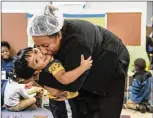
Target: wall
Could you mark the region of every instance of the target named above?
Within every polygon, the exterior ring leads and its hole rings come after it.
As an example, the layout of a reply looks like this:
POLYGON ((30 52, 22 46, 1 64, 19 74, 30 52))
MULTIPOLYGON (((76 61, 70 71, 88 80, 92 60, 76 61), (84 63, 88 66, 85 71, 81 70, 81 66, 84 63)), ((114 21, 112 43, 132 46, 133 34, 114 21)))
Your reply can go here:
POLYGON ((73 5, 67 4, 68 5, 64 4, 59 4, 58 2, 54 2, 56 3, 55 5, 59 6, 59 7, 63 12, 70 13, 107 13, 109 12, 114 13, 121 12, 126 13, 135 12, 133 13, 139 12, 137 13, 142 13, 141 18, 141 27, 140 25, 141 29, 140 28, 141 32, 140 35, 141 33, 140 39, 141 37, 140 41, 141 40, 140 44, 145 47, 146 43, 146 26, 147 20, 146 22, 147 14, 147 2, 88 2, 80 4, 73 5), (83 6, 85 3, 85 7, 83 10, 83 6))
MULTIPOLYGON (((2 36, 2 40, 6 40, 7 41, 11 44, 12 54, 13 55, 15 55, 20 49, 28 46, 28 40, 26 32, 27 22, 26 13, 30 13, 32 14, 37 12, 43 8, 46 4, 50 4, 50 2, 2 2, 2 33, 1 31, 2 36)), ((73 8, 77 8, 79 9, 81 8, 76 6, 80 6, 80 2, 79 5, 78 2, 74 2, 78 5, 75 5, 74 4, 73 8)), ((55 3, 56 6, 59 3, 55 3)), ((70 9, 71 8, 67 9, 70 10, 70 9)), ((72 7, 71 4, 70 6, 72 7)), ((66 8, 65 10, 67 10, 66 8)))
POLYGON ((44 5, 48 4, 48 2, 2 2, 2 33, 1 31, 2 36, 2 40, 5 40, 9 42, 11 46, 12 51, 12 55, 14 55, 21 49, 28 46, 28 39, 26 31, 27 23, 26 13, 34 13, 40 10, 44 5))
POLYGON ((149 1, 147 3, 147 23, 146 34, 148 37, 151 33, 152 31, 152 23, 151 18, 153 15, 153 10, 152 12, 153 8, 153 2, 149 1))
POLYGON ((2 13, 34 13, 38 11, 44 7, 42 6, 44 6, 50 2, 2 2, 2 13))
POLYGON ((147 4, 147 26, 150 26, 151 28, 152 24, 151 18, 153 15, 153 10, 152 12, 153 8, 153 2, 152 1, 148 1, 147 4))
POLYGON ((60 10, 64 13, 79 13, 83 11, 83 8, 86 3, 87 2, 53 2, 52 4, 58 7, 59 7, 60 10))
MULTIPOLYGON (((77 13, 98 13, 115 12, 140 12, 142 13, 141 18, 141 45, 145 47, 146 28, 147 6, 147 2, 86 2, 86 5, 84 9, 83 10, 84 1, 83 4, 79 4, 73 5, 72 4, 66 5, 60 5, 60 9, 65 12, 70 13, 70 12, 77 13)), ((38 11, 45 5, 49 3, 50 2, 2 2, 2 12, 5 13, 34 13, 38 11)), ((25 18, 24 16, 24 20, 28 20, 25 18)), ((2 33, 4 32, 2 28, 2 33)), ((13 34, 16 35, 17 37, 17 34, 13 34)), ((56 5, 58 5, 57 3, 56 5)), ((10 18, 9 20, 11 20, 10 18)), ((3 26, 3 23, 2 24, 3 26)))
POLYGON ((145 48, 146 42, 146 24, 147 20, 146 22, 147 12, 147 2, 87 2, 86 5, 86 7, 84 8, 88 9, 89 9, 89 8, 93 10, 94 8, 98 13, 98 11, 101 12, 112 12, 110 13, 117 12, 140 12, 142 13, 141 18, 141 46, 144 46, 145 48))

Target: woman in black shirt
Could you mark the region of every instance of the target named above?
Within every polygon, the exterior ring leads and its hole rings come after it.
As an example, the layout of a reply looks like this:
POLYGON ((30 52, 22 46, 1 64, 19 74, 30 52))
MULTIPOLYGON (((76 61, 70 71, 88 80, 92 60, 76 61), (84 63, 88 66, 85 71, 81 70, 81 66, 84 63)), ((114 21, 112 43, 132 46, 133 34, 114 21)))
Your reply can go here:
POLYGON ((80 65, 80 55, 83 54, 85 59, 92 55, 93 65, 90 70, 81 75, 77 80, 72 83, 67 85, 63 85, 56 81, 56 79, 52 76, 42 72, 39 77, 39 83, 55 88, 65 91, 70 91, 74 92, 79 90, 79 96, 73 99, 74 104, 76 108, 77 116, 79 118, 119 118, 121 111, 123 102, 124 92, 125 78, 127 73, 129 62, 129 54, 125 46, 122 42, 119 37, 118 37, 108 30, 99 26, 97 26, 87 21, 81 20, 64 20, 58 9, 52 6, 46 6, 42 14, 35 14, 31 19, 28 25, 27 32, 30 37, 31 35, 35 44, 41 51, 44 54, 54 55, 58 60, 60 60, 67 71, 74 69, 80 65))

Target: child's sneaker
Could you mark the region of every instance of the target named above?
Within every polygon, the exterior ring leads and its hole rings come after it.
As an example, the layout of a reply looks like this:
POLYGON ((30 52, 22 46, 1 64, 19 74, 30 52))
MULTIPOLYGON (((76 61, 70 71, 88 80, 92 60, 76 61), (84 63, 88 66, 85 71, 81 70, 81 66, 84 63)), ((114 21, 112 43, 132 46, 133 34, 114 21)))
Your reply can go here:
POLYGON ((142 104, 146 106, 146 110, 151 113, 153 113, 153 106, 151 106, 149 102, 143 102, 144 103, 142 104))
POLYGON ((146 105, 147 111, 151 113, 153 113, 153 106, 149 105, 146 105))
POLYGON ((138 110, 142 111, 141 112, 141 113, 145 113, 146 111, 146 106, 141 104, 138 106, 138 110))

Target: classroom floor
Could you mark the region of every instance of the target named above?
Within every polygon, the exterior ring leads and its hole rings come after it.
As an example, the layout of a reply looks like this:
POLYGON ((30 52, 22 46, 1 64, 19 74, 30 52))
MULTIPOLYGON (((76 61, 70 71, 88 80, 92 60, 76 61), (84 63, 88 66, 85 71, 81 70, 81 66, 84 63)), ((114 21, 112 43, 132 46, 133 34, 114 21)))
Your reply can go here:
MULTIPOLYGON (((50 110, 49 110, 42 108, 37 108, 37 109, 33 111, 29 111, 17 112, 19 113, 15 112, 10 112, 6 110, 2 110, 2 118, 8 118, 8 115, 21 115, 22 117, 23 118, 33 118, 34 115, 41 115, 39 114, 44 115, 49 117, 47 118, 53 118, 52 114, 51 114, 50 110)), ((147 113, 142 113, 138 111, 136 111, 129 109, 122 109, 122 111, 121 115, 131 116, 129 117, 132 118, 153 118, 153 114, 151 113, 149 113, 145 112, 147 113)), ((120 117, 123 118, 130 118, 128 117, 120 117)))
POLYGON ((141 113, 141 112, 129 109, 122 109, 122 111, 121 115, 128 115, 132 118, 153 118, 153 114, 151 113, 145 112, 147 113, 141 113))

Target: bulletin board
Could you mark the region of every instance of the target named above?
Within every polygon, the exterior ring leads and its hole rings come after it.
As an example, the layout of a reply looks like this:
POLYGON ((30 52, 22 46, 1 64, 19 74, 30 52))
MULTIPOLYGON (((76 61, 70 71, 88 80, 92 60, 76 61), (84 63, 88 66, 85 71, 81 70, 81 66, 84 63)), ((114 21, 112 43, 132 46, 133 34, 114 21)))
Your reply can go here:
POLYGON ((64 14, 64 18, 69 19, 76 19, 85 20, 95 24, 96 25, 103 26, 101 27, 106 27, 106 14, 64 14))
POLYGON ((137 12, 135 13, 133 12, 129 13, 125 12, 127 13, 107 13, 107 28, 114 33, 120 37, 124 44, 128 45, 135 46, 141 45, 141 13, 137 12))
POLYGON ((1 37, 3 41, 7 41, 10 44, 11 48, 11 56, 14 56, 19 50, 28 46, 27 39, 28 38, 27 35, 26 30, 27 24, 26 13, 2 13, 1 16, 1 37))

